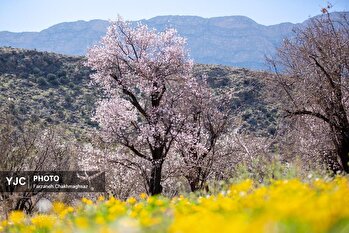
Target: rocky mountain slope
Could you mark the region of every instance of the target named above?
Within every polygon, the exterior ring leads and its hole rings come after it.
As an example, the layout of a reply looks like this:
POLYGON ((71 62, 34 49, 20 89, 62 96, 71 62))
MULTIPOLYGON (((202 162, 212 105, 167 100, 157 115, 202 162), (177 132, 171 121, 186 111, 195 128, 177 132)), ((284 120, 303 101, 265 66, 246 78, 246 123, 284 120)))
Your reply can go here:
MULTIPOLYGON (((62 124, 69 125, 75 132, 98 126, 91 120, 95 107, 95 103, 101 96, 97 89, 90 86, 89 76, 91 71, 83 65, 85 57, 75 57, 31 50, 7 48, 0 48, 0 106, 8 109, 20 121, 38 122, 44 125, 57 125, 62 124)), ((207 74, 210 87, 225 89, 234 93, 234 98, 231 103, 231 107, 235 110, 233 114, 236 119, 241 119, 241 128, 260 135, 272 135, 275 131, 277 116, 277 111, 276 107, 266 102, 263 96, 265 89, 265 83, 258 77, 258 74, 247 69, 213 65, 196 65, 193 72, 197 75, 207 74)))

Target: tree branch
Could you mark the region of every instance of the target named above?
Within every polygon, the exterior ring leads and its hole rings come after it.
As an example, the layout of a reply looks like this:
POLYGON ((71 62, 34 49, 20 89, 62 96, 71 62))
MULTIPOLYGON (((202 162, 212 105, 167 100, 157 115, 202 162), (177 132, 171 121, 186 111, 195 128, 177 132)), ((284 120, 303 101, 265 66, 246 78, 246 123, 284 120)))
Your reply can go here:
POLYGON ((131 104, 147 119, 148 119, 148 115, 142 106, 141 106, 136 97, 133 93, 123 86, 121 82, 117 77, 117 76, 113 74, 111 75, 110 75, 113 79, 117 81, 118 83, 122 88, 121 88, 123 93, 129 97, 130 99, 131 104))
POLYGON ((306 110, 300 110, 294 111, 286 110, 286 113, 288 113, 288 115, 308 115, 316 117, 326 122, 331 125, 331 121, 326 117, 320 113, 310 111, 306 110))
POLYGON ((309 56, 315 63, 317 67, 321 69, 321 70, 325 75, 329 82, 332 88, 336 88, 335 87, 334 83, 330 75, 325 69, 317 60, 315 57, 316 56, 310 55, 309 56))
POLYGON ((129 149, 136 155, 139 157, 151 162, 152 160, 137 150, 134 146, 127 143, 120 143, 129 149))

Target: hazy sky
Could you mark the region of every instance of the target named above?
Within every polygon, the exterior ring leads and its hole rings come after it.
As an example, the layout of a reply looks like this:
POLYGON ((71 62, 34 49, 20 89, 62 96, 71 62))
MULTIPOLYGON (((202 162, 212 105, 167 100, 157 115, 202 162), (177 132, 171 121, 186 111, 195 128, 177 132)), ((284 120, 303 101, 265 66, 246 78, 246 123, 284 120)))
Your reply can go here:
MULTIPOLYGON (((303 21, 309 17, 319 14, 321 6, 326 6, 326 1, 322 0, 0 0, 0 31, 39 31, 55 24, 62 22, 67 22, 79 20, 104 19, 116 19, 118 13, 127 20, 147 19, 159 15, 195 15, 207 17, 238 15, 242 15, 250 17, 258 23, 266 25, 276 24, 282 22, 291 22, 295 23, 303 21)), ((349 9, 349 0, 332 0, 331 2, 334 6, 333 10, 340 11, 349 9)))

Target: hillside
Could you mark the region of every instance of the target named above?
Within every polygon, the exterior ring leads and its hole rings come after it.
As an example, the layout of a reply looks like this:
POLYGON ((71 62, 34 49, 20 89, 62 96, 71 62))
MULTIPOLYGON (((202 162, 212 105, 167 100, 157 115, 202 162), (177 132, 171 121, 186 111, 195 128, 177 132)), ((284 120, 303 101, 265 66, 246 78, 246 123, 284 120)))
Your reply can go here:
MULTIPOLYGON (((7 105, 19 121, 28 121, 39 122, 44 125, 55 124, 67 124, 73 129, 83 130, 97 125, 91 119, 95 106, 95 102, 100 96, 94 88, 90 87, 89 82, 90 70, 83 66, 84 57, 75 57, 31 50, 7 48, 0 48, 0 106, 7 105)), ((235 97, 231 104, 236 118, 242 119, 242 129, 264 135, 273 134, 275 130, 277 111, 275 107, 264 102, 263 94, 265 90, 263 82, 256 77, 257 73, 244 69, 213 65, 196 65, 193 72, 197 75, 207 74, 212 88, 223 88, 234 93, 235 97)))
POLYGON ((78 128, 85 128, 94 125, 90 120, 91 111, 93 111, 96 94, 88 85, 89 70, 82 63, 83 59, 79 57, 71 57, 50 53, 18 49, 0 48, 0 106, 6 105, 17 118, 18 121, 26 121, 39 122, 44 125, 65 123, 78 128))

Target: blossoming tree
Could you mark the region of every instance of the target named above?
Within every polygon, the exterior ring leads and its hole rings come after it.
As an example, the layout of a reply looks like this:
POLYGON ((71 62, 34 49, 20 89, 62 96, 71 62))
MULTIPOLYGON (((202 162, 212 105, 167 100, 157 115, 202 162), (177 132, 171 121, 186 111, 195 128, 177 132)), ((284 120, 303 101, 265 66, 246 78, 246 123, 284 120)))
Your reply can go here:
POLYGON ((188 182, 191 191, 196 191, 203 188, 207 180, 214 169, 213 167, 217 160, 221 159, 223 154, 221 148, 217 148, 218 143, 222 138, 231 122, 229 101, 231 97, 226 93, 214 94, 205 81, 199 79, 193 84, 192 91, 187 91, 188 95, 189 103, 181 108, 183 113, 186 117, 186 121, 182 130, 177 137, 175 146, 176 152, 181 156, 182 162, 181 172, 188 182))
POLYGON ((145 25, 138 24, 135 27, 120 19, 110 25, 105 36, 101 39, 100 43, 89 50, 87 65, 96 71, 91 78, 98 85, 102 87, 105 92, 105 98, 100 101, 96 110, 95 118, 99 123, 103 137, 107 142, 116 143, 128 149, 130 153, 143 160, 145 164, 150 164, 149 177, 146 181, 148 185, 148 192, 152 195, 162 193, 161 176, 163 163, 185 122, 186 118, 181 112, 181 106, 185 106, 186 101, 186 91, 190 90, 195 80, 191 77, 192 63, 185 48, 185 39, 179 36, 175 30, 169 29, 159 33, 154 29, 150 29, 145 25))

